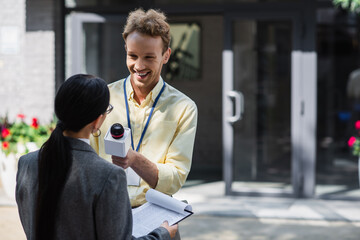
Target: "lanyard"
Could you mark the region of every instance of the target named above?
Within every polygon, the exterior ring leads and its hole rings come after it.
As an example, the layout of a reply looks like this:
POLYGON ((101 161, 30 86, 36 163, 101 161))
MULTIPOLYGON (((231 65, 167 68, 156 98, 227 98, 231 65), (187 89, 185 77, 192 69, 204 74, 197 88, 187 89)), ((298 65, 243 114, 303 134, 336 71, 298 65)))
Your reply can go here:
MULTIPOLYGON (((163 85, 159 93, 154 102, 147 120, 145 127, 142 132, 141 137, 138 144, 136 148, 136 151, 138 151, 144 136, 149 124, 151 118, 155 107, 161 95, 164 90, 165 86, 165 82, 163 82, 163 85)), ((126 85, 126 80, 129 78, 127 77, 124 82, 124 95, 126 108, 128 125, 131 131, 131 142, 132 148, 134 151, 134 146, 132 132, 130 118, 128 102, 127 98, 126 85)))

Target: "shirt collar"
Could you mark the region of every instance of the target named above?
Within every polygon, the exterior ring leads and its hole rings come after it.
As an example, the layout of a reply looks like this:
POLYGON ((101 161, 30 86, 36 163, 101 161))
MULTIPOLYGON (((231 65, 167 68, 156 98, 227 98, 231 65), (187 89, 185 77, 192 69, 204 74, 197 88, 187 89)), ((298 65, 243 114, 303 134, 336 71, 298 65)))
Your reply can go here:
POLYGON ((90 140, 85 138, 77 138, 80 140, 90 145, 90 140))
MULTIPOLYGON (((143 102, 148 102, 149 97, 151 97, 151 100, 154 102, 157 96, 160 92, 163 85, 164 80, 163 80, 161 76, 158 82, 148 95, 146 98, 147 99, 143 102)), ((134 93, 134 91, 131 84, 130 75, 127 77, 126 88, 126 92, 127 94, 129 102, 130 100, 135 101, 133 97, 134 93)))
POLYGON ((130 77, 131 79, 131 75, 130 75, 123 81, 126 81, 126 93, 128 97, 128 101, 129 100, 133 99, 133 92, 134 92, 132 87, 130 77))
POLYGON ((160 92, 163 85, 163 80, 161 76, 160 77, 160 78, 158 82, 149 94, 152 93, 150 96, 151 96, 153 103, 160 92))

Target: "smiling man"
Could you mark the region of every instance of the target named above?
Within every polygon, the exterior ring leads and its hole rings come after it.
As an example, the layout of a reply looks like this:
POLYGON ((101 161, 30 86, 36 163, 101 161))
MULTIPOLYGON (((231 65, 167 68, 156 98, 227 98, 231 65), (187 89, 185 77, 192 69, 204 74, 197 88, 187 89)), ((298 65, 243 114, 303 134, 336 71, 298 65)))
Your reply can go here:
POLYGON ((164 81, 160 75, 163 65, 167 63, 171 55, 170 42, 170 28, 163 13, 159 11, 138 9, 129 14, 123 33, 127 55, 127 65, 130 75, 109 85, 111 99, 109 100, 114 107, 112 115, 107 118, 101 129, 105 133, 113 123, 119 123, 131 129, 132 146, 124 158, 106 155, 102 138, 92 138, 92 145, 102 157, 126 169, 131 169, 140 177, 139 182, 128 182, 128 191, 132 206, 136 207, 146 203, 145 194, 148 189, 152 188, 169 195, 176 193, 183 185, 190 170, 197 123, 197 108, 195 103, 188 97, 164 81))

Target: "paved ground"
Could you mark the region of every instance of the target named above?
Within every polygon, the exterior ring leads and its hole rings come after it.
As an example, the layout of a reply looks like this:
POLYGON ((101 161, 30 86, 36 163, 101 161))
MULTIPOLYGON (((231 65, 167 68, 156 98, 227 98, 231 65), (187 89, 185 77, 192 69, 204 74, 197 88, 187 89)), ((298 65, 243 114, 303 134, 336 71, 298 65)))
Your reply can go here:
POLYGON ((3 240, 25 240, 26 238, 21 225, 18 215, 17 208, 13 206, 13 207, 2 206, 1 208, 0 206, 0 239, 3 240))
POLYGON ((238 197, 224 196, 224 191, 225 187, 223 182, 215 182, 211 183, 201 184, 182 188, 174 197, 181 199, 187 199, 192 206, 195 214, 181 222, 180 229, 182 239, 187 240, 272 240, 346 240, 360 240, 360 202, 356 201, 330 201, 315 199, 303 199, 251 197, 238 197))
MULTIPOLYGON (((227 197, 223 195, 224 185, 222 182, 203 184, 183 188, 175 197, 181 199, 187 199, 192 206, 195 214, 180 223, 180 232, 183 240, 290 240, 360 240, 360 203, 353 201, 335 201, 295 199, 263 198, 227 197)), ((5 197, 0 188, 0 240, 21 240, 25 238, 18 216, 17 209, 14 202, 5 197)))
POLYGON ((227 217, 203 215, 196 215, 183 221, 180 226, 180 232, 183 240, 360 240, 360 223, 318 221, 278 219, 272 219, 268 218, 264 219, 236 217, 227 217))
MULTIPOLYGON (((323 240, 356 240, 360 239, 360 223, 347 222, 341 221, 319 221, 299 220, 277 219, 265 219, 222 216, 200 215, 195 215, 181 222, 180 229, 181 235, 183 240, 251 240, 323 240)), ((16 207, 0 207, 0 239, 5 240, 26 240, 19 220, 16 207)))
POLYGON ((360 201, 345 201, 331 200, 309 199, 278 198, 262 197, 255 197, 225 196, 224 193, 225 186, 224 182, 213 182, 211 183, 200 184, 187 187, 183 187, 174 197, 180 199, 186 199, 193 207, 194 212, 199 215, 225 216, 234 217, 259 218, 267 218, 301 220, 339 221, 348 222, 360 222, 360 201))

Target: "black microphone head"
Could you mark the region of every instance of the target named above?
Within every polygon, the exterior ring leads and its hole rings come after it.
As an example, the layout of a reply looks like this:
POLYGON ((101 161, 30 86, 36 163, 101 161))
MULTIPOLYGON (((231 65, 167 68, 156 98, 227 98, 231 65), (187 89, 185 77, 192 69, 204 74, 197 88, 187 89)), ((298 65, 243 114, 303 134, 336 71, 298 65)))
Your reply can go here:
POLYGON ((111 136, 115 139, 119 139, 123 137, 124 133, 124 129, 122 125, 118 123, 116 123, 112 125, 110 130, 111 136))

